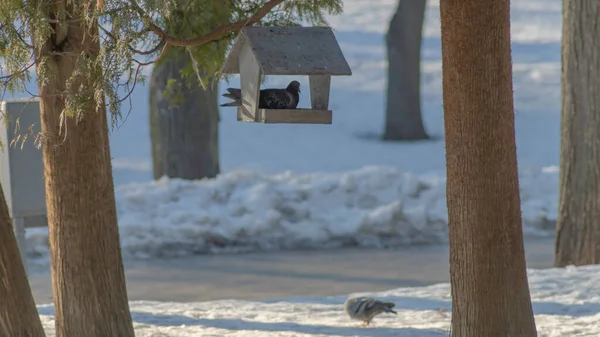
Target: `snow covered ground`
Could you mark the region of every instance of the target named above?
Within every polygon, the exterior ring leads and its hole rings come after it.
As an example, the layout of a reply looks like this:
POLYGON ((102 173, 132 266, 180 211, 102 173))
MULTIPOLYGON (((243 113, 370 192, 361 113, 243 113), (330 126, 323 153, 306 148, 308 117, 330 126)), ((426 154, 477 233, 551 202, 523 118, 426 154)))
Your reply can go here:
MULTIPOLYGON (((382 143, 376 139, 383 129, 386 77, 384 34, 390 17, 394 11, 398 0, 345 0, 345 14, 330 19, 342 48, 353 70, 353 76, 332 79, 331 105, 334 112, 334 125, 265 125, 236 122, 234 109, 223 109, 220 132, 222 175, 213 180, 194 182, 175 180, 151 181, 151 162, 148 124, 148 88, 140 86, 134 93, 132 111, 123 124, 111 134, 111 141, 119 220, 125 255, 139 258, 186 255, 210 252, 233 252, 293 248, 354 246, 375 247, 444 241, 446 236, 445 173, 441 85, 441 55, 439 5, 438 1, 428 1, 422 53, 422 76, 423 112, 427 130, 436 140, 413 143, 382 143)), ((557 210, 560 107, 560 70, 561 2, 557 0, 524 0, 512 2, 513 59, 517 141, 524 226, 527 235, 553 235, 557 210)), ((47 229, 28 230, 28 256, 47 258, 47 229)), ((289 77, 269 77, 267 86, 287 85, 289 77)), ((308 95, 302 95, 301 106, 309 104, 308 95)), ((304 87, 308 79, 300 78, 304 87)), ((237 87, 237 79, 230 84, 237 87)))
MULTIPOLYGON (((139 301, 130 303, 137 337, 232 336, 265 336, 299 336, 382 337, 387 336, 424 337, 447 336, 450 325, 451 307, 450 288, 448 284, 439 284, 434 286, 402 288, 368 295, 395 302, 398 315, 381 315, 375 318, 373 327, 361 328, 358 322, 349 320, 343 311, 345 296, 333 297, 306 297, 260 301, 226 300, 196 303, 180 303, 139 301)), ((529 270, 529 278, 532 300, 539 337, 590 336, 600 336, 600 296, 597 286, 600 282, 600 266, 561 269, 529 270)), ((48 305, 37 307, 49 337, 54 336, 53 306, 48 305)))
MULTIPOLYGON (((122 247, 125 254, 139 258, 180 256, 208 252, 249 251, 291 248, 346 247, 350 246, 373 247, 395 246, 405 244, 445 242, 447 235, 447 219, 444 178, 434 175, 417 175, 400 171, 394 168, 366 167, 355 171, 341 173, 264 175, 252 172, 237 172, 225 174, 215 180, 191 181, 165 179, 149 183, 134 183, 117 188, 117 201, 122 247)), ((530 235, 546 235, 554 231, 553 219, 556 213, 557 177, 555 170, 521 172, 523 215, 526 233, 530 235)), ((46 239, 46 229, 30 231, 29 240, 40 240, 28 246, 34 254, 46 256, 47 248, 43 243, 46 239)))

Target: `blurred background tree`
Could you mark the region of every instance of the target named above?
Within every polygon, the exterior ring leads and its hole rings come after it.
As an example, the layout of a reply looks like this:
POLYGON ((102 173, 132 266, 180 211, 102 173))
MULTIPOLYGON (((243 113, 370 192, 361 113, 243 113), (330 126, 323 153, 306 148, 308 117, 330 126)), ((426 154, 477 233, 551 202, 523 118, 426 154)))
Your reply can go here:
POLYGON ((600 72, 600 61, 597 56, 600 52, 600 44, 597 39, 600 35, 600 3, 565 0, 563 4, 562 47, 562 73, 561 80, 562 100, 559 196, 555 251, 555 263, 556 267, 576 266, 600 263, 600 209, 597 205, 600 201, 600 178, 598 174, 600 167, 600 112, 597 102, 600 102, 599 80, 600 72))
POLYGON ((396 11, 390 22, 386 37, 388 68, 388 78, 385 127, 383 139, 392 141, 405 140, 415 140, 428 139, 422 118, 420 96, 420 67, 422 32, 427 0, 399 0, 396 11))

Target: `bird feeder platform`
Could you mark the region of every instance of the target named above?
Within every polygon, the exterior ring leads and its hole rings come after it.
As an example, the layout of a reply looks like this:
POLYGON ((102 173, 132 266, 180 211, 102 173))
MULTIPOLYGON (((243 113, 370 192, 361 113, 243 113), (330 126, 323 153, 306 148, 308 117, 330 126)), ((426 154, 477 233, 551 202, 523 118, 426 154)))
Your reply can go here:
POLYGON ((242 107, 238 107, 237 112, 238 112, 237 121, 267 123, 284 123, 307 124, 332 124, 332 110, 304 109, 300 108, 292 109, 258 109, 255 116, 246 113, 242 107))
POLYGON ((238 108, 237 121, 265 123, 328 124, 332 124, 332 112, 329 108, 329 103, 331 76, 348 76, 353 74, 330 27, 266 27, 255 26, 243 28, 235 41, 222 69, 223 74, 240 74, 242 105, 238 108), (260 109, 258 103, 262 78, 267 75, 307 75, 309 78, 311 109, 260 109))

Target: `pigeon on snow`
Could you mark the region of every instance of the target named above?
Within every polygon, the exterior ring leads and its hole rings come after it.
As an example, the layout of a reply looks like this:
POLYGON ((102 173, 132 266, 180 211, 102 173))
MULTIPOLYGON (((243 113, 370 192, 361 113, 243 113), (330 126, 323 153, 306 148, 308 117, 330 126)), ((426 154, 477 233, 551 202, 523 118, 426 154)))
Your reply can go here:
MULTIPOLYGON (((300 85, 299 81, 291 81, 287 88, 283 89, 266 89, 260 90, 259 105, 259 109, 296 109, 299 101, 300 85)), ((221 95, 234 101, 219 105, 225 107, 238 106, 242 106, 241 95, 241 89, 235 88, 227 88, 228 93, 221 95)))
POLYGON ((392 308, 396 305, 391 302, 383 302, 370 297, 356 297, 347 299, 344 305, 344 309, 351 319, 363 321, 362 326, 368 326, 373 318, 377 315, 383 313, 389 313, 398 314, 392 308))

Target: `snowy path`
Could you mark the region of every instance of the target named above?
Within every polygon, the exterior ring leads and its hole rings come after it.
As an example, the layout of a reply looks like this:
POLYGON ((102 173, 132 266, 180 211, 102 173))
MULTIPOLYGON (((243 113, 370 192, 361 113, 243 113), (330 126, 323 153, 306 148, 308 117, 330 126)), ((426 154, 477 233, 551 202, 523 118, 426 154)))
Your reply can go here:
MULTIPOLYGON (((126 273, 130 300, 189 302, 229 299, 247 300, 307 296, 332 296, 365 291, 382 291, 403 287, 419 287, 448 281, 448 247, 444 245, 431 245, 389 250, 366 250, 296 251, 234 255, 206 255, 170 260, 140 261, 130 261, 126 263, 126 273)), ((528 268, 538 269, 551 267, 553 262, 553 239, 533 239, 526 242, 528 268)), ((51 303, 51 292, 49 270, 31 269, 30 274, 34 296, 38 304, 51 303)))

